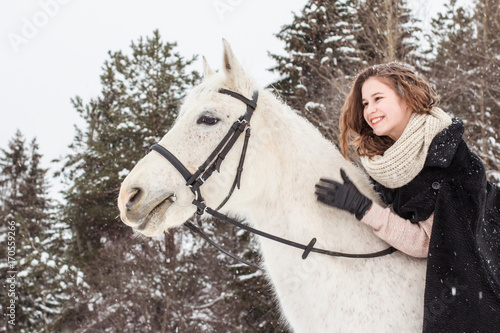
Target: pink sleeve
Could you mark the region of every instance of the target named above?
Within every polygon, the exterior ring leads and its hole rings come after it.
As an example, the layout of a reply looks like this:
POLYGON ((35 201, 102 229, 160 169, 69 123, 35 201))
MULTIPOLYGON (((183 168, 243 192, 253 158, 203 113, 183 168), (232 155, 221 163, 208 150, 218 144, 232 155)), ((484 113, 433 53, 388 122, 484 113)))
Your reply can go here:
POLYGON ((388 208, 383 208, 376 204, 373 204, 369 211, 365 215, 361 221, 366 224, 372 227, 375 234, 390 245, 403 252, 411 256, 422 258, 427 258, 434 214, 433 214, 426 220, 415 224, 398 216, 388 208))

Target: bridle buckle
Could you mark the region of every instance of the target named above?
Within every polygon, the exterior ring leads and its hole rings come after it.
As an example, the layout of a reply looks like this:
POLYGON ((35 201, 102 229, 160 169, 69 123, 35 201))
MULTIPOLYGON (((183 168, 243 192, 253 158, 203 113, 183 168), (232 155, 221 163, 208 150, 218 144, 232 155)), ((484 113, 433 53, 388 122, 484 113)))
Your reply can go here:
POLYGON ((191 207, 189 206, 193 205, 193 201, 197 201, 198 199, 198 191, 193 191, 192 189, 192 185, 180 185, 175 191, 172 197, 173 202, 178 206, 184 208, 191 207), (179 203, 179 201, 177 195, 178 191, 182 188, 187 188, 185 187, 190 188, 190 191, 189 192, 194 194, 194 199, 191 201, 186 205, 179 203))

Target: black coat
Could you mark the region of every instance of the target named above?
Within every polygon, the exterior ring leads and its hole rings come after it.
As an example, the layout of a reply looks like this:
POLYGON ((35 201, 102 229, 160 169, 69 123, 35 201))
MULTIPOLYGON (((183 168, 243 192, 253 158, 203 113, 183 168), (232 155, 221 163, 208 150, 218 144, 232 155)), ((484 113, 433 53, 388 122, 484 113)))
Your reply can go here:
POLYGON ((424 306, 424 332, 500 332, 500 188, 486 180, 484 166, 478 157, 470 151, 462 137, 464 129, 462 121, 454 119, 452 125, 438 134, 433 140, 423 169, 411 182, 397 189, 389 189, 375 182, 375 187, 386 204, 390 205, 398 215, 415 223, 425 220, 434 212, 434 217, 428 258, 424 306))

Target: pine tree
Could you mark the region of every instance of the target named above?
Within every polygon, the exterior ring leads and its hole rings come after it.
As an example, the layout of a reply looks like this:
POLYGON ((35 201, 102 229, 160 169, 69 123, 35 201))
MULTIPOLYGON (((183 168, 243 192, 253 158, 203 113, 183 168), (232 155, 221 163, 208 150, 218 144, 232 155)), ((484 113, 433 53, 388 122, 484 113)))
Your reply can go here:
POLYGON ((412 18, 404 0, 310 0, 299 16, 295 14, 293 23, 282 28, 276 37, 285 42, 286 55, 271 55, 278 65, 270 70, 280 73, 281 78, 271 85, 285 100, 290 106, 301 111, 326 137, 335 142, 338 131, 338 120, 344 100, 348 92, 351 81, 358 72, 369 65, 397 60, 415 65, 420 58, 417 54, 416 20, 412 18))
MULTIPOLYGON (((51 213, 51 203, 47 195, 48 186, 46 178, 46 170, 40 167, 41 154, 35 138, 28 148, 22 135, 19 131, 9 145, 10 151, 1 149, 4 156, 0 158, 2 196, 1 200, 2 206, 3 228, 7 225, 14 226, 13 235, 15 246, 15 269, 9 266, 9 271, 16 271, 16 292, 17 302, 15 327, 18 332, 49 331, 54 319, 60 311, 65 300, 65 288, 61 283, 66 275, 60 271, 64 264, 64 241, 61 235, 64 231, 64 226, 55 222, 51 213)), ((9 263, 3 261, 10 256, 2 256, 2 267, 9 263)))
POLYGON ((131 43, 132 55, 127 55, 120 51, 110 54, 110 60, 106 61, 101 79, 103 87, 101 96, 85 105, 79 96, 73 99, 74 106, 89 126, 85 132, 79 131, 71 148, 75 152, 68 157, 63 170, 72 185, 65 193, 68 203, 66 207, 66 217, 71 219, 77 241, 79 255, 91 254, 100 248, 100 240, 102 236, 113 238, 122 236, 125 228, 122 223, 118 223, 115 199, 122 179, 142 156, 149 146, 158 141, 166 132, 175 118, 186 88, 192 85, 198 77, 196 73, 186 74, 185 69, 194 60, 185 60, 174 51, 175 44, 163 43, 157 30, 151 38, 139 39, 138 43, 131 43))
POLYGON ((121 181, 144 154, 149 146, 161 139, 173 122, 187 88, 193 85, 199 78, 197 72, 187 73, 186 69, 195 59, 186 60, 174 51, 176 44, 163 42, 156 30, 152 36, 132 43, 130 55, 120 51, 109 53, 109 60, 105 62, 101 77, 102 91, 100 96, 85 105, 80 97, 73 98, 73 106, 87 123, 85 131, 79 130, 71 147, 74 151, 66 159, 64 167, 60 174, 66 177, 69 187, 64 193, 66 202, 62 210, 63 217, 71 226, 73 233, 73 243, 71 247, 71 259, 80 269, 83 281, 73 291, 74 305, 66 310, 59 323, 61 329, 67 327, 71 329, 82 325, 95 329, 113 327, 118 331, 123 332, 146 320, 154 331, 164 331, 174 315, 169 312, 169 300, 165 290, 174 290, 172 274, 178 252, 174 232, 165 235, 166 239, 163 243, 151 240, 131 239, 131 231, 119 220, 116 199, 121 181), (130 290, 130 281, 135 281, 136 289, 130 290), (143 269, 145 276, 139 273, 133 278, 133 273, 143 269), (147 315, 143 313, 145 307, 150 309, 147 315), (167 267, 163 267, 166 261, 170 263, 167 267), (144 266, 139 262, 145 260, 144 266))
POLYGON ((446 12, 433 21, 433 29, 434 37, 440 41, 433 50, 435 57, 430 62, 429 67, 432 72, 436 88, 441 97, 442 108, 465 121, 466 127, 465 137, 469 145, 482 160, 485 165, 489 179, 500 183, 500 161, 497 157, 500 153, 499 133, 500 123, 499 105, 500 93, 500 37, 500 4, 498 0, 484 0, 476 1, 474 9, 470 12, 456 5, 456 0, 451 0, 447 6, 446 12))
POLYGON ((3 219, 14 218, 14 214, 18 211, 21 204, 20 201, 20 187, 22 183, 22 180, 28 169, 28 157, 26 151, 26 145, 25 140, 21 132, 18 129, 12 141, 9 142, 9 151, 2 149, 3 156, 0 161, 0 165, 2 169, 0 175, 0 187, 2 190, 2 215, 3 219))
POLYGON ((285 42, 285 49, 286 55, 271 55, 278 65, 270 70, 280 73, 281 79, 271 85, 285 100, 293 108, 301 111, 329 138, 333 140, 336 136, 336 123, 343 100, 348 88, 348 80, 355 74, 361 60, 356 45, 355 36, 352 29, 357 25, 353 1, 323 0, 310 0, 299 15, 295 15, 292 23, 284 26, 276 37, 285 42))
POLYGON ((359 29, 356 34, 358 48, 362 51, 361 56, 363 60, 367 65, 371 65, 396 61, 400 61, 411 65, 415 65, 417 60, 421 60, 417 52, 418 44, 417 34, 422 30, 417 27, 418 20, 413 18, 405 0, 356 0, 357 16, 359 23, 359 29))

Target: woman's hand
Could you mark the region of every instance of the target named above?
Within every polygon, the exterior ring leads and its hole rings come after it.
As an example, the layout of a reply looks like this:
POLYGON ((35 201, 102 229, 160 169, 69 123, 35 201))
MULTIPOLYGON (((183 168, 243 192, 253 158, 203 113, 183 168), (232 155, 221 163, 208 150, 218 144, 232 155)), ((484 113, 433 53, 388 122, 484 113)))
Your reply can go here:
POLYGON ((318 201, 319 201, 331 206, 348 211, 356 216, 359 221, 370 208, 372 204, 372 201, 359 192, 355 185, 350 180, 343 169, 340 169, 341 175, 344 182, 343 184, 327 179, 320 179, 320 183, 316 184, 316 193, 318 201))

